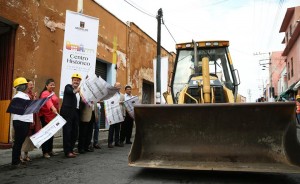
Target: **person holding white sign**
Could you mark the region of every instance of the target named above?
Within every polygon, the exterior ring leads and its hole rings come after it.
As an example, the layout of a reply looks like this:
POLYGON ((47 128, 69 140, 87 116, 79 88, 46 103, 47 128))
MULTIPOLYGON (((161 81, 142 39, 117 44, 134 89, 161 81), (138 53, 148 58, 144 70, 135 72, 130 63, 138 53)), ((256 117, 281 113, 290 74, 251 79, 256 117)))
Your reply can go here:
MULTIPOLYGON (((119 123, 110 124, 109 126, 108 143, 108 148, 113 148, 115 146, 118 147, 122 147, 125 145, 122 143, 120 143, 120 126, 121 122, 117 122, 119 123), (113 145, 113 144, 114 140, 115 142, 114 146, 113 145)), ((124 117, 125 115, 125 110, 123 106, 124 96, 124 95, 119 92, 117 92, 116 102, 120 104, 119 105, 121 109, 122 113, 121 118, 123 114, 124 117), (121 101, 122 99, 122 103, 121 101)), ((121 88, 121 84, 118 82, 116 82, 114 86, 114 87, 119 88, 121 88)))
MULTIPOLYGON (((33 115, 32 113, 30 114, 20 115, 16 114, 12 114, 13 126, 15 132, 14 141, 12 149, 12 159, 11 168, 14 169, 18 168, 25 167, 21 162, 20 158, 22 145, 25 140, 25 139, 28 134, 29 128, 31 123, 33 123, 33 115)), ((28 83, 26 79, 22 77, 18 77, 20 78, 15 79, 13 83, 14 88, 16 89, 17 93, 13 98, 19 98, 27 100, 31 100, 27 93, 26 95, 27 87, 27 83, 28 83)))
MULTIPOLYGON (((55 83, 53 79, 47 79, 43 90, 40 95, 40 98, 45 98, 53 94, 50 98, 44 105, 40 110, 39 115, 42 125, 42 127, 44 127, 53 119, 54 119, 59 111, 59 98, 55 95, 54 91, 55 87, 55 83)), ((58 154, 54 152, 53 151, 53 135, 51 138, 42 144, 43 157, 46 158, 50 158, 50 156, 54 156, 58 154)))
MULTIPOLYGON (((132 144, 132 142, 130 140, 132 135, 133 123, 133 119, 126 110, 125 121, 121 123, 120 140, 121 144, 124 144, 125 139, 126 140, 126 144, 132 144)), ((130 85, 126 85, 125 88, 125 92, 124 99, 125 101, 131 99, 133 97, 131 93, 132 87, 130 85)))
POLYGON ((80 93, 80 88, 79 86, 82 79, 81 75, 78 73, 74 73, 71 78, 72 80, 72 84, 68 84, 65 86, 63 100, 61 110, 61 116, 67 121, 66 123, 63 127, 63 147, 65 155, 68 158, 75 158, 77 153, 74 152, 75 143, 76 143, 78 135, 79 115, 79 106, 80 98, 79 91, 80 93))

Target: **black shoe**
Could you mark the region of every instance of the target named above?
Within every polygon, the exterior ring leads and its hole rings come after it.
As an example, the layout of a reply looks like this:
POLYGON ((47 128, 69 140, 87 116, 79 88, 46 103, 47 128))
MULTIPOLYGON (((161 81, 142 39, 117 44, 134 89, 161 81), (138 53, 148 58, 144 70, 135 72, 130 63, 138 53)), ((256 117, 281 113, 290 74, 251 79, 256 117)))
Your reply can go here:
POLYGON ((80 149, 79 152, 80 154, 84 154, 85 152, 85 150, 84 149, 80 149))
POLYGON ((86 152, 94 152, 94 150, 89 148, 84 150, 86 152))
POLYGON ((98 144, 96 144, 92 146, 96 149, 101 149, 101 146, 98 144))
POLYGON ((133 142, 130 141, 126 142, 126 144, 133 144, 131 143, 133 142))
POLYGON ((114 148, 114 146, 112 144, 108 144, 108 148, 114 148))
POLYGON ((118 147, 124 147, 124 144, 122 143, 115 143, 115 146, 118 147))

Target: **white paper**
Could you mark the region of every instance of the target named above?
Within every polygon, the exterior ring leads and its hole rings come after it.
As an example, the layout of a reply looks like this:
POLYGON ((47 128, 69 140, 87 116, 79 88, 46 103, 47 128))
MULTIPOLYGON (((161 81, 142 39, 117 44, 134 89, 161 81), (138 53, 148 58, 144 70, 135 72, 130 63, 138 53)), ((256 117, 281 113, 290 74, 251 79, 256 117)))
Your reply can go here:
POLYGON ((130 116, 134 119, 134 107, 136 104, 140 104, 139 100, 137 96, 133 96, 133 97, 125 101, 124 103, 126 110, 130 116))
POLYGON ((64 126, 66 122, 67 121, 58 114, 53 120, 52 120, 44 127, 39 131, 30 137, 30 138, 34 145, 38 148, 45 142, 51 138, 54 134, 64 126))
POLYGON ((104 100, 105 114, 107 122, 110 125, 124 121, 124 119, 123 115, 122 110, 119 103, 120 103, 120 96, 117 92, 113 97, 107 100, 104 100))
POLYGON ((101 76, 98 77, 94 74, 89 74, 88 78, 82 82, 82 84, 80 88, 80 94, 84 101, 90 106, 91 106, 95 103, 100 101, 101 100, 106 100, 114 96, 119 90, 119 88, 116 88, 112 86, 100 77, 101 76))

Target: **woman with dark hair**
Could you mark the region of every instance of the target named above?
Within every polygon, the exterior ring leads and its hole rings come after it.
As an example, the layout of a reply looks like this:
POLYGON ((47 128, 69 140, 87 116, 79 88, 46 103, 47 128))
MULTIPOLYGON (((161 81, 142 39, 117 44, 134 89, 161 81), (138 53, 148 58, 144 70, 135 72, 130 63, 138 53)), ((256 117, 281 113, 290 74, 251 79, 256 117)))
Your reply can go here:
MULTIPOLYGON (((42 127, 45 127, 51 120, 55 118, 59 110, 59 98, 55 95, 54 91, 55 87, 55 83, 53 79, 50 79, 46 80, 45 86, 43 90, 40 95, 40 98, 45 98, 54 93, 41 109, 40 108, 39 115, 42 125, 42 127)), ((54 156, 58 154, 54 152, 53 151, 53 137, 50 138, 50 139, 45 142, 42 146, 43 156, 45 158, 50 158, 50 156, 54 156)))
MULTIPOLYGON (((31 124, 30 125, 29 129, 28 134, 22 146, 22 149, 21 149, 24 153, 24 157, 22 158, 21 156, 21 160, 24 161, 31 161, 30 156, 29 158, 28 152, 33 150, 34 148, 34 146, 32 142, 29 137, 39 130, 40 130, 41 126, 36 113, 35 115, 34 113, 33 118, 33 123, 31 124)), ((36 100, 36 96, 37 94, 33 92, 34 86, 34 84, 32 80, 28 79, 26 79, 28 83, 27 84, 27 95, 29 96, 30 100, 36 100)))
MULTIPOLYGON (((19 168, 23 166, 24 166, 21 162, 20 158, 22 145, 25 140, 26 136, 28 135, 28 131, 31 123, 33 123, 33 114, 20 115, 16 114, 12 114, 13 126, 15 133, 14 137, 14 141, 12 151, 12 166, 11 164, 12 169, 19 168)), ((20 98, 26 100, 30 100, 30 99, 27 93, 27 83, 28 83, 26 79, 22 77, 18 77, 20 78, 15 79, 13 83, 14 88, 16 89, 17 93, 13 98, 20 98)))

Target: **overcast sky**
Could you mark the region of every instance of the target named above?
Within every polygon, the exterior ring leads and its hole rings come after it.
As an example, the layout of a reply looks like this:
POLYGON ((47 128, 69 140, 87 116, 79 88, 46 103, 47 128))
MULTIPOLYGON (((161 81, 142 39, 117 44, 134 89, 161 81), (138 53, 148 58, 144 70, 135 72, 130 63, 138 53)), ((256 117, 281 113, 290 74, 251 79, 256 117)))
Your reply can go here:
POLYGON ((95 0, 118 18, 124 22, 130 21, 134 23, 155 40, 157 40, 157 22, 156 17, 158 9, 162 8, 163 14, 163 18, 165 25, 162 25, 161 45, 169 51, 175 51, 175 44, 194 40, 198 41, 205 40, 230 40, 230 50, 234 66, 239 71, 241 83, 239 87, 239 93, 246 97, 248 102, 253 101, 262 95, 262 87, 268 77, 268 71, 263 71, 259 64, 259 59, 266 59, 268 55, 255 55, 255 53, 266 53, 274 51, 280 51, 284 49, 284 45, 281 43, 284 37, 284 33, 278 33, 287 8, 296 6, 300 6, 300 0, 184 0, 148 0, 95 0))

